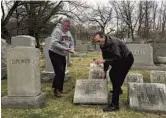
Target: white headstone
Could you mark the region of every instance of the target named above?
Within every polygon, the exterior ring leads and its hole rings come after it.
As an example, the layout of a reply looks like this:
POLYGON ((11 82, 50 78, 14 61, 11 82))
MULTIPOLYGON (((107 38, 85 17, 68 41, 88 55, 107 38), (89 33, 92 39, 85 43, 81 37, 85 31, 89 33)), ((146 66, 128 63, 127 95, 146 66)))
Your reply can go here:
POLYGON ((125 79, 126 84, 127 83, 134 82, 139 83, 143 83, 143 75, 139 73, 128 73, 125 79))
POLYGON ((39 49, 34 48, 30 47, 14 47, 16 48, 12 48, 8 49, 7 54, 7 67, 8 77, 7 81, 8 91, 8 96, 3 97, 2 102, 3 100, 2 105, 3 107, 16 108, 34 108, 41 107, 43 104, 44 103, 43 98, 43 93, 41 92, 40 67, 40 53, 39 49))
POLYGON ((49 37, 45 39, 45 46, 43 48, 44 55, 45 61, 45 70, 43 71, 48 72, 52 72, 53 73, 54 72, 52 64, 50 59, 48 49, 49 51, 49 46, 51 38, 52 37, 49 37))
POLYGON ((12 47, 20 46, 33 47, 35 48, 36 43, 35 42, 35 38, 30 36, 24 35, 19 35, 15 37, 12 37, 11 41, 12 47))
POLYGON ((150 77, 151 83, 162 83, 166 84, 166 71, 151 71, 150 73, 150 77))
POLYGON ((72 64, 71 59, 71 53, 68 53, 67 58, 66 56, 66 60, 67 66, 70 66, 72 64))
POLYGON ((107 80, 95 79, 93 79, 89 80, 91 79, 85 80, 87 79, 81 79, 83 80, 78 80, 76 81, 76 85, 75 89, 74 98, 73 102, 77 104, 79 103, 80 104, 104 104, 108 103, 108 91, 107 80))
POLYGON ((134 56, 134 64, 132 65, 137 65, 142 66, 140 65, 147 66, 152 66, 154 65, 153 60, 153 49, 150 44, 127 44, 127 45, 129 49, 132 53, 134 56))
POLYGON ((159 111, 160 112, 165 112, 166 114, 166 86, 165 84, 155 83, 129 83, 129 87, 128 91, 129 95, 129 106, 133 109, 143 111, 150 111, 155 112, 159 111))

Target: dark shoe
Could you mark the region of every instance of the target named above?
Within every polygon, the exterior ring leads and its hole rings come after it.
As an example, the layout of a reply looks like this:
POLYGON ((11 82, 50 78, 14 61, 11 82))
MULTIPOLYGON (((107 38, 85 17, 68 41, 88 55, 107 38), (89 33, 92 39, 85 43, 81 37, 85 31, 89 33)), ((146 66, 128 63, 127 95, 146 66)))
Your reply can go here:
MULTIPOLYGON (((119 94, 123 94, 123 90, 121 88, 119 94)), ((110 93, 113 93, 113 90, 110 90, 110 93)))
POLYGON ((54 96, 58 97, 62 97, 61 92, 59 90, 55 89, 54 90, 54 96))
POLYGON ((113 104, 109 105, 103 109, 103 112, 109 112, 118 111, 119 110, 119 106, 118 105, 114 105, 113 104))

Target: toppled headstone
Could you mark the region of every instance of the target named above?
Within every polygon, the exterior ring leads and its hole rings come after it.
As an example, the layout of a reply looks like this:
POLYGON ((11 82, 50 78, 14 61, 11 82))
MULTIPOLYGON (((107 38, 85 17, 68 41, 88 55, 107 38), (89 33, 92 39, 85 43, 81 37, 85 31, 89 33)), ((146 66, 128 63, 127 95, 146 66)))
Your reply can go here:
POLYGON ((166 113, 166 86, 165 84, 157 83, 129 83, 129 87, 128 91, 129 97, 128 95, 129 101, 129 105, 131 109, 142 111, 147 111, 158 112, 162 112, 166 113))
POLYGON ((107 80, 95 79, 81 79, 83 80, 78 80, 76 81, 76 85, 75 90, 73 103, 78 104, 104 104, 108 103, 108 91, 107 80))
POLYGON ((143 75, 139 73, 128 73, 125 79, 126 84, 127 83, 134 82, 139 83, 143 83, 143 75))
POLYGON ((162 83, 166 84, 166 71, 151 71, 150 73, 150 77, 151 83, 162 83))

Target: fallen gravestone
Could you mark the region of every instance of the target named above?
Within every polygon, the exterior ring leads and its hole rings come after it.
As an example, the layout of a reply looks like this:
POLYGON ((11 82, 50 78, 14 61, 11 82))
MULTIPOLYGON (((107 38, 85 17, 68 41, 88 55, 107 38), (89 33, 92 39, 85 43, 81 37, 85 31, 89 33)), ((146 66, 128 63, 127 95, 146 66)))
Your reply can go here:
POLYGON ((75 90, 73 103, 78 104, 104 104, 108 103, 108 91, 107 80, 95 79, 90 79, 92 80, 88 79, 89 80, 85 79, 81 79, 83 80, 78 80, 76 81, 76 85, 75 90))
POLYGON ((139 73, 128 73, 125 79, 126 84, 127 83, 134 82, 139 83, 143 83, 143 75, 139 73))
POLYGON ((162 112, 166 113, 166 86, 165 84, 155 83, 129 83, 128 94, 129 94, 128 99, 129 97, 129 105, 131 109, 142 111, 147 111, 158 112, 162 112))
POLYGON ((162 83, 166 84, 166 71, 151 71, 150 73, 150 77, 151 83, 162 83))
POLYGON ((43 107, 44 103, 44 92, 43 94, 41 90, 40 75, 40 66, 39 62, 40 56, 40 52, 38 49, 30 47, 22 47, 18 46, 18 47, 11 48, 7 50, 7 71, 8 73, 7 78, 8 95, 3 97, 2 98, 2 108, 36 108, 43 107))

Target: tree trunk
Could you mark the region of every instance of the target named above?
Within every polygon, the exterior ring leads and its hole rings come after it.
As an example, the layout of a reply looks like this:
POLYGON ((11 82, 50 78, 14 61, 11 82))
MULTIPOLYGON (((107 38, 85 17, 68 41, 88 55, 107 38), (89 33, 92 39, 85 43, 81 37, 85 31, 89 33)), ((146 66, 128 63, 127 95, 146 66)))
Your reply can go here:
POLYGON ((40 48, 40 42, 39 37, 40 39, 39 34, 40 33, 35 33, 36 46, 36 48, 40 48))

